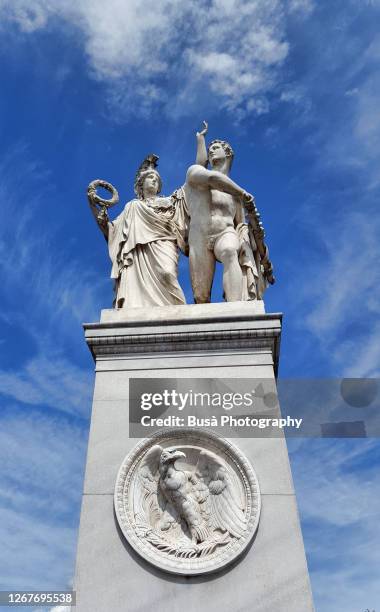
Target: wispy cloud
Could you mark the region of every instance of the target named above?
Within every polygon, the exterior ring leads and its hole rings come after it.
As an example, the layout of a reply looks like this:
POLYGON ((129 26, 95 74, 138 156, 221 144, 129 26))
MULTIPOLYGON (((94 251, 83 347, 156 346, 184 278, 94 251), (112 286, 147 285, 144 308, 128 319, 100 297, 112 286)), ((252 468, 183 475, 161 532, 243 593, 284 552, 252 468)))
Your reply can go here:
POLYGON ((380 592, 376 569, 380 562, 377 500, 380 493, 380 480, 375 466, 380 447, 378 441, 330 440, 290 441, 292 469, 302 521, 306 547, 308 551, 312 582, 317 611, 354 612, 358 610, 373 609, 379 600, 380 592), (328 582, 329 588, 324 588, 328 582))
POLYGON ((313 10, 315 5, 315 1, 313 0, 289 0, 289 10, 292 11, 297 11, 297 12, 301 10, 305 15, 309 14, 313 10))
POLYGON ((380 230, 380 220, 359 212, 352 213, 348 211, 347 216, 329 228, 324 228, 318 232, 326 250, 326 254, 319 263, 319 274, 316 269, 313 278, 313 283, 307 286, 315 305, 307 319, 308 326, 317 334, 335 332, 349 318, 351 322, 355 310, 360 317, 365 309, 376 314, 380 313, 380 292, 378 288, 380 281, 380 271, 378 265, 380 254, 380 245, 378 237, 380 230), (324 283, 323 299, 317 294, 324 283))
POLYGON ((293 313, 300 312, 305 313, 301 321, 297 322, 298 327, 311 333, 330 366, 330 375, 363 377, 379 376, 380 350, 380 328, 378 322, 380 311, 380 272, 378 264, 380 257, 380 244, 378 238, 380 231, 380 220, 367 204, 366 212, 351 210, 356 207, 356 202, 347 202, 345 210, 341 208, 341 215, 328 214, 329 224, 315 222, 322 214, 320 199, 316 197, 316 201, 302 208, 298 219, 300 226, 306 229, 308 236, 312 231, 315 251, 311 248, 302 268, 302 285, 299 276, 291 284, 293 313))
POLYGON ((344 368, 343 372, 345 377, 352 377, 356 378, 365 377, 379 378, 380 374, 380 323, 375 323, 367 330, 367 334, 362 335, 357 338, 355 343, 349 340, 343 343, 339 349, 335 353, 335 359, 340 365, 344 364, 344 368), (352 357, 347 359, 347 354, 352 357))
POLYGON ((0 13, 5 24, 13 23, 27 35, 47 28, 71 26, 78 31, 77 41, 82 40, 92 74, 97 79, 111 83, 110 100, 118 112, 149 113, 153 107, 158 105, 170 112, 178 114, 187 113, 194 103, 204 106, 207 99, 241 116, 248 112, 261 113, 267 111, 270 94, 275 90, 279 80, 278 69, 288 55, 289 44, 286 38, 286 14, 309 14, 314 4, 309 0, 290 0, 284 3, 277 0, 258 0, 252 3, 241 0, 214 0, 210 3, 200 0, 188 3, 177 0, 168 0, 158 3, 154 0, 146 0, 143 12, 139 0, 122 3, 118 0, 110 0, 106 13, 101 0, 68 0, 58 3, 51 0, 37 0, 32 5, 26 0, 15 3, 10 0, 4 0, 0 6, 0 13))
POLYGON ((3 157, 0 166, 0 197, 12 211, 12 220, 2 224, 0 230, 0 269, 2 276, 2 290, 12 304, 12 317, 18 317, 29 328, 38 322, 44 324, 39 327, 46 332, 50 326, 55 326, 56 332, 61 333, 74 323, 79 324, 90 317, 97 318, 96 305, 102 286, 103 281, 84 268, 83 263, 70 252, 59 237, 59 222, 40 222, 44 217, 44 210, 46 203, 56 196, 48 173, 39 162, 31 159, 27 146, 17 145, 3 157), (19 180, 21 174, 24 180, 19 180))
POLYGON ((0 166, 0 199, 7 202, 12 212, 12 222, 2 224, 0 231, 0 270, 2 274, 2 293, 8 304, 8 312, 2 332, 4 341, 7 333, 13 335, 13 328, 24 328, 28 338, 33 340, 35 354, 25 359, 20 351, 19 367, 3 367, 0 371, 0 392, 21 402, 33 405, 43 405, 84 417, 88 416, 91 393, 91 374, 76 364, 76 358, 65 354, 65 343, 73 337, 78 338, 81 333, 80 325, 85 318, 97 318, 96 306, 101 280, 83 271, 75 257, 67 255, 67 251, 57 238, 59 227, 51 223, 40 223, 45 201, 52 197, 52 188, 47 174, 38 162, 32 161, 25 147, 17 146, 4 157, 0 166), (17 175, 23 174, 23 182, 17 181, 17 175))
POLYGON ((75 425, 66 420, 46 415, 37 410, 26 411, 13 404, 4 409, 1 416, 0 443, 0 455, 2 467, 0 475, 0 527, 3 559, 8 559, 2 570, 1 581, 3 589, 63 589, 69 585, 72 578, 75 546, 87 433, 85 427, 75 425))
MULTIPOLYGON (((367 41, 367 45, 360 52, 354 62, 348 60, 344 66, 344 54, 339 57, 340 79, 340 87, 346 98, 346 104, 342 99, 341 110, 341 116, 337 115, 336 129, 330 131, 324 147, 324 162, 332 166, 338 163, 341 167, 345 165, 357 172, 363 174, 366 189, 373 190, 380 186, 380 181, 378 169, 378 162, 380 147, 380 120, 378 110, 378 101, 380 93, 380 77, 378 68, 380 61, 380 36, 378 35, 367 41)), ((360 41, 359 32, 356 37, 360 41)))
POLYGON ((91 403, 92 383, 92 378, 87 370, 82 369, 71 362, 65 357, 52 354, 42 353, 27 362, 21 369, 0 370, 0 393, 23 403, 33 405, 44 405, 74 415, 88 418, 91 403))
MULTIPOLYGON (((1 584, 3 590, 47 590, 52 589, 63 590, 72 577, 77 528, 51 524, 44 519, 30 518, 28 514, 0 507, 1 524, 0 529, 2 544, 2 556, 6 563, 2 569, 1 584)), ((29 504, 34 504, 34 497, 30 496, 28 500, 29 504)))
POLYGON ((308 133, 302 132, 301 136, 305 150, 313 148, 316 170, 320 175, 327 167, 332 171, 341 171, 345 169, 358 175, 362 174, 362 187, 367 190, 379 187, 378 161, 380 144, 380 122, 377 106, 380 90, 380 37, 374 24, 379 20, 380 2, 360 3, 356 0, 341 3, 341 10, 335 10, 328 4, 316 3, 312 14, 304 10, 303 14, 307 21, 307 40, 302 36, 305 23, 293 21, 295 27, 290 42, 288 82, 281 97, 282 101, 295 105, 290 120, 292 127, 308 128, 308 133), (305 115, 305 103, 308 111, 305 115))
POLYGON ((377 515, 377 507, 372 502, 380 493, 380 479, 375 469, 371 469, 371 463, 378 454, 379 450, 379 442, 375 440, 314 440, 308 439, 303 442, 292 456, 292 466, 297 484, 303 492, 299 502, 301 506, 304 520, 321 520, 337 527, 343 527, 361 521, 374 520, 377 515), (360 494, 353 499, 352 492, 360 485, 360 494), (358 466, 365 470, 365 479, 363 479, 361 469, 357 470, 358 466), (323 461, 319 460, 323 455, 323 461))

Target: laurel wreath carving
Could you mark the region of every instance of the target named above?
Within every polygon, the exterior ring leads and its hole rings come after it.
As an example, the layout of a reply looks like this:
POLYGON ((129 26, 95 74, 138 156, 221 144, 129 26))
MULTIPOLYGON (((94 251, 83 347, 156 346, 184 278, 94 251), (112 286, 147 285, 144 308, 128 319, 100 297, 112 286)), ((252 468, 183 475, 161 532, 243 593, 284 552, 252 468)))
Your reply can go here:
POLYGON ((198 544, 192 543, 177 546, 170 543, 156 532, 151 526, 146 523, 139 514, 136 518, 136 522, 135 527, 137 535, 142 539, 149 542, 153 546, 162 552, 181 558, 189 558, 203 557, 212 553, 219 546, 227 545, 232 540, 227 532, 221 535, 219 539, 213 538, 198 544))

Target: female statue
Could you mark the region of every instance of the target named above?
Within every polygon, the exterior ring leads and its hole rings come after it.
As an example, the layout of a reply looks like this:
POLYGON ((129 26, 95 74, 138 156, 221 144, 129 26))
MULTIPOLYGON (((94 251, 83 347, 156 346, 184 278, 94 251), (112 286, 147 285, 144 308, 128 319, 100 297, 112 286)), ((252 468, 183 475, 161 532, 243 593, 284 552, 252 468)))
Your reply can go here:
POLYGON ((178 191, 168 197, 159 197, 162 185, 161 177, 156 169, 158 157, 150 154, 142 163, 136 174, 134 189, 137 197, 126 204, 122 213, 113 221, 109 221, 105 206, 100 211, 96 204, 101 200, 95 195, 95 189, 90 185, 88 192, 90 206, 96 220, 108 243, 109 253, 112 263, 111 277, 115 280, 115 291, 114 308, 142 307, 185 304, 185 297, 177 279, 178 256, 178 246, 185 250, 183 222, 185 213, 183 209, 184 203, 178 191))

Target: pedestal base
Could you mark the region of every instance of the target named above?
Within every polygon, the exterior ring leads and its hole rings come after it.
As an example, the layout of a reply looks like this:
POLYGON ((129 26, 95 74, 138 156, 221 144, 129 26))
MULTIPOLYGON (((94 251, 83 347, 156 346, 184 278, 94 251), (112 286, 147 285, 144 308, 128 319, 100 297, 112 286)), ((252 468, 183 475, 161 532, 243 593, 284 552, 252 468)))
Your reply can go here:
POLYGON ((152 309, 148 312, 135 309, 128 311, 103 311, 101 323, 86 325, 86 338, 96 362, 96 378, 79 538, 75 586, 78 612, 139 611, 173 612, 198 610, 202 612, 252 611, 259 612, 308 612, 313 610, 309 580, 285 440, 281 438, 234 439, 233 443, 247 456, 257 474, 262 496, 262 512, 257 535, 245 555, 232 565, 219 573, 197 577, 174 576, 161 571, 148 564, 131 549, 118 529, 113 508, 113 496, 117 472, 125 456, 139 440, 129 438, 128 398, 130 378, 229 378, 274 379, 278 363, 281 322, 281 315, 260 313, 256 302, 171 307, 152 309))

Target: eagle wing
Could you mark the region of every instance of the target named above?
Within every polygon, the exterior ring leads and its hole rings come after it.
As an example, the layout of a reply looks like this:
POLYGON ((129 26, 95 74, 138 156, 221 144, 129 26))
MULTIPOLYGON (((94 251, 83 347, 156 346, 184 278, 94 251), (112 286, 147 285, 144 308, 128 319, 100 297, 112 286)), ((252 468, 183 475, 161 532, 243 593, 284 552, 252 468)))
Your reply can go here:
POLYGON ((243 536, 246 529, 247 521, 233 483, 233 479, 217 456, 206 451, 201 451, 195 471, 196 481, 194 485, 195 495, 198 500, 203 515, 207 514, 209 525, 215 529, 220 529, 223 531, 227 531, 234 537, 239 538, 243 536))
POLYGON ((169 530, 173 532, 181 527, 177 523, 177 513, 167 501, 163 495, 159 483, 160 474, 159 469, 160 458, 163 448, 159 445, 154 445, 146 454, 142 460, 138 470, 137 488, 135 486, 134 505, 136 515, 144 519, 159 531, 165 531, 169 530))
POLYGON ((142 460, 138 470, 138 477, 137 482, 138 486, 135 489, 134 501, 135 513, 142 516, 151 516, 154 522, 159 521, 161 517, 161 504, 162 500, 158 498, 159 490, 158 482, 159 480, 159 461, 163 448, 159 445, 154 445, 146 454, 142 460))

